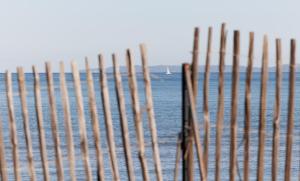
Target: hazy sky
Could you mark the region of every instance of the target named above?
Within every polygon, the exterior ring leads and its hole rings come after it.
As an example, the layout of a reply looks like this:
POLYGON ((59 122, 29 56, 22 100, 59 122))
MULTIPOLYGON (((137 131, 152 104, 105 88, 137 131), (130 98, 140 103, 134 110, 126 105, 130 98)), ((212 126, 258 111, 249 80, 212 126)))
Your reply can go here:
MULTIPOLYGON (((56 70, 59 61, 64 60, 68 65, 71 60, 76 60, 78 64, 83 65, 84 56, 91 58, 91 63, 95 68, 97 64, 97 54, 101 52, 105 55, 107 66, 111 65, 111 59, 110 54, 114 52, 119 55, 120 64, 124 64, 124 53, 127 47, 134 50, 136 64, 140 64, 138 45, 143 42, 147 44, 149 55, 149 61, 151 65, 168 64, 179 64, 185 61, 190 61, 191 56, 193 28, 198 25, 201 29, 201 46, 202 56, 205 49, 207 28, 212 25, 214 29, 214 49, 218 49, 220 25, 223 21, 227 23, 229 37, 228 52, 232 49, 231 43, 232 30, 237 29, 241 30, 242 54, 247 55, 248 31, 255 31, 256 58, 255 65, 260 65, 262 34, 268 33, 270 41, 270 56, 273 57, 274 41, 275 37, 283 37, 285 57, 284 63, 288 63, 289 39, 292 37, 297 39, 300 35, 300 5, 299 1, 277 0, 253 0, 249 1, 237 0, 216 1, 210 0, 195 0, 191 1, 175 0, 152 0, 148 1, 138 0, 117 1, 113 0, 108 1, 94 0, 84 1, 80 0, 66 0, 62 1, 54 0, 39 1, 33 0, 29 1, 8 1, 0 3, 0 61, 1 73, 7 69, 14 71, 16 66, 22 65, 27 71, 31 71, 31 65, 37 65, 40 71, 44 71, 44 61, 53 61, 53 66, 56 70)), ((215 51, 213 64, 217 63, 217 52, 215 51)), ((225 63, 231 64, 230 53, 225 63)), ((241 64, 245 64, 246 60, 242 58, 241 64)), ((274 60, 270 59, 270 64, 274 64, 274 60)), ((201 64, 205 61, 202 57, 201 64)))

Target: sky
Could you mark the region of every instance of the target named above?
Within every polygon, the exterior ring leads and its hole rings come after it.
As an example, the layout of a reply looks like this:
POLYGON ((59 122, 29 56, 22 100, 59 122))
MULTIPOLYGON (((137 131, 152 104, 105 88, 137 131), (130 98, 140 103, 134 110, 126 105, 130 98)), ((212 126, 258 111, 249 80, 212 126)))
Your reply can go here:
POLYGON ((248 35, 250 31, 255 31, 255 66, 261 66, 261 56, 262 38, 264 34, 268 35, 270 46, 270 65, 274 65, 274 46, 275 38, 282 38, 283 44, 284 63, 289 63, 289 44, 290 38, 300 39, 300 2, 295 0, 253 0, 249 1, 235 0, 218 1, 214 0, 207 1, 201 0, 153 0, 149 1, 137 0, 130 0, 122 1, 112 0, 108 1, 96 0, 83 1, 77 0, 66 0, 62 1, 54 0, 46 0, 42 1, 34 0, 27 1, 22 0, 18 1, 1 1, 0 8, 0 72, 7 70, 14 72, 17 66, 22 66, 27 71, 31 71, 31 66, 35 64, 40 72, 44 71, 44 61, 51 61, 54 71, 58 70, 59 61, 64 61, 66 67, 70 67, 70 61, 76 61, 80 67, 84 67, 84 58, 88 57, 93 68, 97 68, 97 54, 104 54, 106 66, 111 66, 111 53, 117 53, 121 65, 125 65, 125 49, 130 48, 134 53, 134 60, 136 64, 140 64, 139 44, 144 42, 147 46, 150 65, 179 65, 184 62, 190 62, 194 27, 200 27, 200 64, 204 64, 207 30, 209 26, 213 26, 213 57, 212 64, 217 64, 220 28, 222 22, 226 22, 228 31, 228 40, 226 64, 232 64, 232 38, 233 30, 241 30, 241 64, 245 66, 248 42, 248 35))

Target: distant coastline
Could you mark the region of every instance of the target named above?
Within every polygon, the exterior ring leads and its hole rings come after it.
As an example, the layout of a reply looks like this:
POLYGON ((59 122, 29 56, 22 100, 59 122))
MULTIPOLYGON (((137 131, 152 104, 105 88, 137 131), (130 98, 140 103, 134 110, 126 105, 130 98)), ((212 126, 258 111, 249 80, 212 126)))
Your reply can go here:
MULTIPOLYGON (((153 66, 149 66, 151 74, 152 73, 162 73, 166 72, 166 67, 170 67, 169 68, 172 73, 177 73, 181 72, 181 66, 179 65, 157 65, 153 66)), ((219 67, 216 65, 211 65, 210 68, 210 72, 217 72, 219 71, 219 67)), ((283 65, 282 66, 282 72, 289 72, 289 65, 285 64, 283 65)), ((135 68, 137 73, 141 73, 142 72, 142 68, 140 65, 136 65, 135 68)), ((230 65, 226 65, 225 68, 225 72, 231 72, 232 68, 232 66, 230 65)), ((127 72, 127 68, 124 66, 120 66, 120 70, 123 74, 123 72, 127 72)), ((247 68, 246 66, 240 66, 240 72, 246 72, 247 68)), ((262 68, 258 67, 253 67, 253 72, 260 72, 262 68)), ((204 72, 205 68, 206 67, 202 65, 200 66, 199 67, 199 72, 204 72)), ((113 71, 113 67, 109 67, 106 69, 107 73, 112 73, 113 71)), ((269 72, 274 72, 276 71, 276 67, 273 66, 269 68, 269 72)), ((300 70, 300 64, 296 66, 296 70, 300 70)), ((93 72, 97 72, 100 70, 96 69, 92 69, 93 72)), ((86 70, 82 70, 83 73, 86 70)))

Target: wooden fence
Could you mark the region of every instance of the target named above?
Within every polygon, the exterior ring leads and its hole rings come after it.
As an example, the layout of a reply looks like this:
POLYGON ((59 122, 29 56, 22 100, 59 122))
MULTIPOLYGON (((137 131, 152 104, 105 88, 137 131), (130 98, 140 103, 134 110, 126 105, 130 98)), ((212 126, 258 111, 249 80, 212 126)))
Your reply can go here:
MULTIPOLYGON (((231 91, 230 145, 230 152, 229 167, 229 178, 221 178, 222 136, 224 127, 223 123, 224 117, 224 74, 227 37, 227 32, 225 28, 225 24, 222 24, 220 38, 219 61, 219 72, 218 99, 216 129, 216 133, 210 133, 210 124, 208 94, 211 55, 212 43, 212 28, 210 27, 208 31, 206 58, 203 82, 203 122, 203 129, 200 130, 198 125, 199 119, 197 116, 196 102, 198 83, 198 77, 199 29, 195 28, 193 56, 191 64, 183 64, 182 75, 183 83, 182 88, 183 98, 182 133, 179 138, 179 142, 177 150, 177 157, 175 171, 175 180, 177 180, 178 174, 178 165, 180 161, 180 153, 183 161, 182 170, 182 180, 194 180, 193 144, 195 145, 198 165, 201 180, 237 180, 237 143, 237 131, 238 127, 237 122, 238 116, 239 86, 239 67, 241 54, 240 53, 240 31, 233 31, 233 41, 231 91), (216 134, 215 146, 215 175, 208 175, 208 158, 211 134, 216 134), (203 141, 200 141, 199 131, 203 133, 203 141)), ((284 172, 284 180, 292 180, 291 175, 292 158, 296 158, 292 153, 293 140, 294 118, 295 87, 296 51, 296 40, 291 38, 290 45, 289 84, 288 93, 288 104, 285 159, 285 166, 284 170, 279 170, 278 166, 280 131, 281 88, 282 76, 282 63, 281 40, 276 38, 276 71, 275 102, 273 123, 272 162, 272 173, 268 173, 273 181, 278 180, 278 176, 279 172, 284 172)), ((257 161, 256 167, 257 171, 256 180, 264 180, 265 170, 265 157, 266 123, 266 99, 269 65, 268 67, 269 53, 268 37, 265 35, 263 39, 261 75, 259 118, 257 161)), ((250 177, 249 171, 250 147, 251 138, 250 131, 252 118, 251 117, 251 85, 254 55, 254 33, 250 31, 249 36, 248 61, 246 75, 244 106, 244 124, 243 143, 244 147, 243 172, 243 178, 238 178, 247 181, 250 177)))
MULTIPOLYGON (((224 125, 224 75, 227 38, 226 24, 222 24, 220 36, 217 115, 216 120, 216 132, 211 132, 211 125, 208 95, 209 94, 210 67, 212 56, 212 27, 208 31, 203 90, 203 119, 199 117, 197 109, 199 53, 199 44, 200 30, 195 28, 192 58, 191 64, 186 63, 182 65, 182 130, 178 137, 174 176, 174 180, 178 180, 179 168, 182 168, 182 180, 195 180, 194 175, 196 171, 193 164, 197 163, 201 180, 220 180, 229 179, 221 177, 222 140, 224 125), (209 150, 212 134, 216 134, 214 160, 215 168, 214 175, 209 174, 208 170, 209 164, 209 150)), ((49 104, 47 108, 50 115, 52 137, 54 145, 56 176, 56 180, 76 180, 76 162, 74 142, 73 131, 79 131, 81 157, 86 180, 105 180, 105 170, 103 152, 101 145, 100 130, 99 119, 95 92, 94 82, 88 59, 85 62, 88 99, 88 107, 91 120, 96 159, 97 173, 93 173, 90 158, 89 141, 87 135, 87 129, 82 93, 81 75, 76 62, 71 62, 74 89, 76 100, 76 110, 72 110, 69 100, 69 92, 66 82, 64 63, 60 63, 60 72, 59 77, 60 81, 61 105, 63 110, 65 135, 67 148, 68 174, 65 173, 59 131, 57 111, 52 69, 49 61, 45 65, 48 97, 49 104), (78 120, 79 130, 73 130, 71 116, 76 112, 78 120)), ((131 50, 126 50, 126 56, 127 74, 137 143, 138 157, 140 164, 139 170, 142 175, 143 180, 150 180, 149 165, 145 153, 144 123, 142 119, 137 80, 133 57, 131 50)), ((239 92, 240 31, 234 31, 233 42, 233 51, 230 132, 230 143, 229 180, 237 180, 237 128, 239 92)), ((104 57, 99 54, 99 82, 105 122, 105 130, 109 155, 112 180, 121 180, 116 152, 116 147, 110 99, 104 57)), ((129 132, 122 78, 117 56, 112 55, 114 81, 120 121, 123 149, 127 172, 127 178, 132 181, 136 180, 135 169, 133 162, 131 138, 129 132)), ((155 116, 153 105, 151 83, 147 57, 147 51, 145 45, 141 45, 140 48, 148 124, 151 135, 151 146, 153 154, 153 160, 156 180, 163 180, 163 169, 161 165, 155 116)), ((257 154, 257 180, 263 180, 264 174, 264 161, 266 130, 266 98, 268 75, 268 38, 264 35, 261 76, 259 127, 259 138, 257 154)), ((243 166, 243 180, 249 180, 250 175, 249 171, 251 118, 251 87, 254 53, 254 35, 252 31, 249 35, 249 47, 246 77, 244 124, 243 143, 244 147, 243 166)), ((43 180, 53 180, 49 170, 47 139, 44 128, 44 109, 42 102, 40 75, 37 69, 34 65, 32 69, 34 81, 34 96, 35 114, 37 122, 40 158, 43 172, 43 180)), ((293 139, 295 82, 296 46, 295 40, 292 38, 290 52, 289 91, 285 167, 284 173, 285 180, 291 180, 291 167, 293 139)), ((17 67, 18 86, 19 90, 18 94, 21 104, 24 134, 25 138, 28 169, 30 180, 38 180, 36 170, 29 115, 27 99, 27 91, 24 72, 22 67, 17 67)), ((277 180, 278 171, 278 155, 280 123, 282 66, 281 41, 276 39, 276 90, 273 129, 272 164, 272 180, 277 180)), ((14 180, 22 180, 20 164, 19 145, 14 104, 14 96, 12 80, 12 75, 8 70, 5 74, 10 138, 14 175, 14 180)), ((4 141, 9 138, 3 137, 3 126, 0 120, 0 166, 1 180, 8 181, 8 166, 4 141)))
MULTIPOLYGON (((48 61, 45 65, 46 71, 47 88, 49 103, 49 109, 54 147, 57 180, 66 180, 64 179, 76 180, 76 160, 75 156, 72 123, 71 117, 74 111, 70 107, 68 91, 66 83, 64 64, 60 62, 60 88, 64 118, 65 135, 67 142, 67 149, 69 172, 70 178, 65 178, 60 139, 58 130, 57 115, 56 101, 51 64, 48 61)), ((126 62, 128 70, 128 79, 131 96, 135 127, 137 138, 138 152, 143 180, 150 180, 147 160, 145 156, 144 134, 139 99, 135 68, 131 50, 126 50, 126 62)), ((113 125, 108 86, 103 56, 99 54, 99 76, 106 130, 112 177, 113 180, 120 180, 120 176, 117 159, 113 125)), ((128 128, 127 118, 121 74, 117 58, 115 54, 112 55, 113 65, 113 72, 121 126, 122 136, 128 179, 135 180, 134 167, 133 165, 131 145, 128 128)), ((156 178, 158 180, 162 180, 162 170, 160 160, 156 125, 153 107, 150 76, 148 67, 147 52, 145 45, 140 46, 142 65, 145 85, 146 107, 152 142, 153 156, 156 178)), ((86 128, 86 121, 84 111, 80 73, 76 63, 72 62, 71 64, 74 88, 77 105, 77 109, 80 138, 80 146, 85 173, 86 180, 93 180, 91 165, 89 155, 89 149, 86 128)), ((50 175, 47 151, 47 138, 45 134, 41 91, 40 76, 35 66, 32 67, 34 82, 34 99, 38 129, 39 145, 44 180, 52 180, 53 175, 50 175)), ((98 180, 104 180, 104 168, 103 157, 100 138, 99 121, 95 97, 94 86, 94 82, 88 59, 85 60, 89 108, 93 131, 94 143, 96 149, 97 167, 97 176, 98 180)), ((9 118, 10 136, 12 151, 14 174, 14 180, 22 180, 21 175, 19 152, 19 147, 15 116, 12 83, 12 75, 8 70, 5 74, 6 86, 6 92, 9 118)), ((29 118, 29 112, 27 108, 26 95, 26 85, 24 73, 22 67, 18 67, 17 70, 19 93, 22 109, 22 113, 27 152, 28 169, 30 180, 37 180, 35 168, 29 118)), ((5 153, 5 146, 3 143, 3 129, 0 132, 0 140, 1 180, 8 180, 8 170, 5 153)), ((0 124, 1 129, 3 124, 0 124)))

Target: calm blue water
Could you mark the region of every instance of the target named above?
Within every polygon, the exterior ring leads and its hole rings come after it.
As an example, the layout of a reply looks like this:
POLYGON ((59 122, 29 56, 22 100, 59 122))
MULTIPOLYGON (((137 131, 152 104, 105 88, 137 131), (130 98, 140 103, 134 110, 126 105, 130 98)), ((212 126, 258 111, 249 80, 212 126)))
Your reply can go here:
MULTIPOLYGON (((162 74, 152 74, 152 87, 160 149, 160 153, 163 170, 163 175, 165 180, 173 180, 177 135, 181 129, 181 74, 173 74, 169 76, 162 74)), ((256 177, 257 146, 258 140, 258 123, 259 107, 260 85, 260 73, 254 73, 252 84, 252 95, 251 148, 251 171, 251 175, 256 177)), ((230 120, 231 88, 231 74, 226 72, 225 91, 225 104, 224 131, 222 143, 223 148, 222 153, 222 177, 227 181, 229 170, 230 120)), ((272 125, 275 91, 275 74, 271 72, 268 84, 266 137, 265 162, 265 179, 270 179, 271 167, 272 137, 272 125)), ((126 180, 127 175, 126 172, 117 105, 114 87, 113 76, 109 74, 108 79, 116 145, 121 180, 126 180)), ((37 127, 35 114, 33 92, 33 80, 31 74, 26 74, 26 80, 28 93, 27 97, 33 146, 35 158, 34 158, 36 170, 39 180, 42 180, 42 170, 40 159, 37 127)), ((23 180, 29 180, 27 167, 26 150, 21 113, 20 100, 18 94, 18 88, 16 74, 13 74, 15 113, 17 125, 19 146, 19 151, 21 163, 21 169, 23 180)), ((214 165, 215 125, 217 105, 217 95, 218 77, 216 73, 212 73, 210 80, 210 95, 209 100, 211 124, 211 143, 209 155, 209 180, 213 180, 214 172, 214 165)), ((43 106, 44 122, 44 126, 46 133, 49 164, 52 176, 51 180, 56 180, 55 173, 55 163, 49 111, 45 74, 41 74, 41 86, 43 106)), ((85 177, 80 150, 78 124, 72 78, 71 74, 66 75, 69 92, 76 154, 77 178, 83 181, 85 177)), ((4 74, 0 74, 0 108, 3 125, 3 132, 6 149, 6 158, 8 163, 10 180, 14 180, 11 150, 9 135, 9 130, 5 90, 4 74)), ((288 80, 288 74, 285 72, 282 87, 281 132, 279 168, 279 180, 283 179, 285 148, 285 138, 287 114, 288 80)), ((300 124, 299 120, 300 110, 300 74, 297 74, 296 91, 295 123, 292 174, 293 180, 297 178, 299 165, 299 136, 300 124)), ((111 179, 109 156, 107 146, 104 120, 100 94, 98 74, 94 74, 96 97, 98 108, 102 146, 105 164, 105 173, 107 181, 111 179)), ((155 175, 153 164, 150 134, 145 109, 144 91, 142 78, 140 76, 138 80, 139 86, 139 95, 142 109, 144 129, 146 145, 146 153, 151 180, 155 180, 155 175)), ((127 111, 135 169, 137 180, 142 180, 140 165, 137 155, 135 131, 130 102, 130 94, 128 90, 128 83, 125 76, 123 77, 126 101, 127 107, 127 111)), ((61 99, 59 89, 59 74, 54 74, 54 79, 57 105, 59 130, 63 153, 64 169, 66 180, 68 177, 68 163, 64 130, 63 115, 61 104, 61 99)), ((88 101, 85 74, 81 74, 82 86, 84 100, 90 151, 90 158, 93 169, 93 175, 96 179, 96 161, 91 124, 89 113, 88 101)), ((238 144, 242 143, 242 135, 244 123, 244 101, 245 73, 241 73, 240 78, 238 132, 238 144)), ((203 134, 202 96, 203 74, 200 72, 198 103, 199 123, 201 126, 201 131, 203 134)), ((243 156, 243 146, 238 147, 238 157, 239 169, 242 176, 243 156)), ((196 161, 195 162, 195 176, 199 177, 196 161)))

